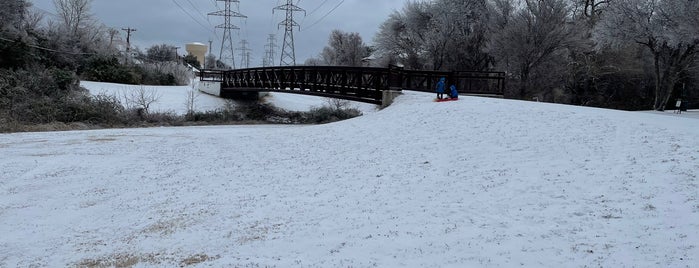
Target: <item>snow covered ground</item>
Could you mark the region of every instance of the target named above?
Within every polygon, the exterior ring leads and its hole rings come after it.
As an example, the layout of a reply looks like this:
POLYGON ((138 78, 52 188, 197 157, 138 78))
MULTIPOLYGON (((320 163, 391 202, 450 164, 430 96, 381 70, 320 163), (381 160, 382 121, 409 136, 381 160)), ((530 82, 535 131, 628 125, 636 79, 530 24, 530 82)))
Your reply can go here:
MULTIPOLYGON (((183 115, 187 113, 187 100, 188 92, 196 88, 197 80, 193 80, 191 86, 142 86, 84 81, 81 82, 81 86, 85 87, 91 94, 96 95, 101 94, 116 97, 124 103, 125 97, 131 96, 132 92, 138 92, 142 88, 145 93, 153 92, 157 97, 157 101, 151 106, 151 111, 158 112, 171 112, 179 115, 183 115)), ((303 95, 276 93, 269 93, 268 101, 278 107, 290 111, 307 111, 314 107, 320 107, 328 104, 326 98, 303 95)), ((195 90, 195 110, 200 111, 211 111, 224 107, 226 101, 221 98, 203 93, 195 90)), ((355 102, 351 102, 351 106, 360 110, 365 114, 372 113, 377 111, 377 105, 355 102)))
POLYGON ((1 134, 0 143, 0 267, 126 266, 257 267, 664 267, 698 267, 699 257, 699 120, 692 118, 495 99, 466 97, 457 102, 435 103, 431 94, 405 92, 391 107, 365 116, 332 124, 311 126, 224 126, 1 134))

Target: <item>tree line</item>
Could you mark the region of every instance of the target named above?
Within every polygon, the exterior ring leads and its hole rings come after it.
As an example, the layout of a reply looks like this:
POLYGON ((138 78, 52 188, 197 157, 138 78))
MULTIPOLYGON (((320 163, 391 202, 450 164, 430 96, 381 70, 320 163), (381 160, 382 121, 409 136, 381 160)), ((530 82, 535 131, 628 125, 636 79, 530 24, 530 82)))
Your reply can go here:
POLYGON ((674 105, 674 98, 699 99, 699 74, 696 55, 699 43, 699 1, 690 0, 434 0, 430 1, 410 1, 400 10, 395 11, 384 21, 370 46, 366 45, 356 33, 347 33, 337 30, 331 34, 328 45, 317 57, 305 62, 310 65, 385 66, 389 64, 401 65, 408 69, 449 71, 458 70, 488 70, 505 71, 508 77, 506 97, 529 100, 533 98, 551 102, 631 110, 653 109, 661 111, 674 105))
POLYGON ((137 48, 132 48, 126 53, 125 45, 118 36, 119 30, 102 25, 91 13, 91 0, 53 0, 56 10, 55 16, 45 17, 43 13, 31 8, 31 2, 27 0, 2 0, 0 4, 0 132, 11 124, 27 125, 55 122, 86 122, 98 124, 109 122, 123 122, 128 113, 117 98, 110 96, 93 96, 79 86, 79 79, 104 82, 149 85, 187 85, 193 72, 182 62, 198 65, 198 61, 189 56, 179 60, 174 46, 164 44, 152 46, 144 52, 137 48))
MULTIPOLYGON (((199 60, 193 56, 178 57, 175 46, 167 44, 154 45, 143 51, 137 47, 129 47, 119 37, 120 30, 104 26, 90 12, 92 0, 53 0, 57 13, 49 18, 31 7, 30 0, 1 0, 0 5, 0 132, 81 129, 91 128, 178 125, 256 123, 323 123, 345 119, 359 115, 359 111, 350 107, 331 106, 314 109, 308 112, 288 112, 264 103, 230 103, 216 110, 202 112, 195 109, 198 93, 193 89, 187 92, 187 114, 179 115, 167 112, 150 112, 149 107, 161 97, 153 90, 143 86, 120 96, 92 94, 78 85, 80 80, 146 85, 188 85, 193 75, 191 67, 199 68, 199 60)), ((205 59, 207 68, 230 69, 226 64, 210 55, 205 59)))

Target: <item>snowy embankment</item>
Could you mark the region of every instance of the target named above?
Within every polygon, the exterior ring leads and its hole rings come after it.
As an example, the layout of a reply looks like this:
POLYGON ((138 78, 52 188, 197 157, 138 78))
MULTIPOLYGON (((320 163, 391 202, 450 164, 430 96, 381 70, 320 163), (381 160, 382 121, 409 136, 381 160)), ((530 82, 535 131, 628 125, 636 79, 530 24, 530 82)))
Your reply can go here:
MULTIPOLYGON (((138 96, 138 92, 143 92, 146 96, 150 95, 155 97, 156 100, 149 109, 154 112, 173 113, 179 115, 183 115, 187 113, 188 107, 187 101, 189 92, 194 91, 194 110, 201 112, 217 110, 223 108, 227 100, 195 90, 196 86, 199 81, 193 80, 191 86, 149 86, 129 85, 98 82, 82 81, 81 86, 86 88, 92 95, 99 95, 114 96, 124 104, 128 104, 128 100, 138 96)), ((319 107, 327 105, 327 99, 325 98, 303 95, 276 93, 270 93, 266 100, 277 107, 289 111, 307 111, 314 107, 319 107)), ((376 105, 356 102, 351 102, 349 106, 359 109, 364 114, 376 112, 377 110, 376 105)))
POLYGON ((397 267, 696 267, 699 262, 699 205, 697 179, 699 168, 699 120, 658 115, 494 99, 464 97, 459 102, 435 103, 431 94, 407 93, 385 110, 343 122, 314 126, 229 126, 0 134, 0 267, 136 265, 142 267, 188 265, 204 267, 397 267))

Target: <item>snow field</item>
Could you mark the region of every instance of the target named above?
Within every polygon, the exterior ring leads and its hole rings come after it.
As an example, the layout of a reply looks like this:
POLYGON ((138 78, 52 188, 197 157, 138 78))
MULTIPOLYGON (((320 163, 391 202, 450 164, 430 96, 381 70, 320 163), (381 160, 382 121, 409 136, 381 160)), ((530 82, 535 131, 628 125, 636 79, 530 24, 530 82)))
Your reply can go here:
MULTIPOLYGON (((125 104, 125 98, 131 98, 133 93, 141 90, 145 93, 153 93, 158 98, 152 105, 150 110, 154 112, 168 113, 173 113, 179 115, 183 115, 187 113, 187 98, 189 91, 195 90, 194 108, 197 111, 201 112, 217 110, 225 106, 227 100, 201 92, 196 89, 199 82, 195 78, 190 86, 149 86, 129 85, 98 82, 82 81, 81 86, 86 88, 91 94, 96 95, 101 94, 109 96, 114 96, 125 104)), ((319 107, 327 105, 326 98, 303 95, 276 93, 268 93, 267 101, 273 104, 277 107, 289 111, 307 111, 314 107, 319 107)), ((355 102, 350 102, 350 106, 358 109, 365 114, 372 113, 377 111, 377 105, 355 102)))
POLYGON ((456 102, 434 103, 432 94, 406 92, 395 104, 379 112, 333 124, 313 126, 231 126, 108 130, 0 135, 0 245, 0 267, 61 266, 126 263, 141 267, 187 265, 194 267, 339 267, 396 267, 695 267, 699 261, 699 206, 697 180, 699 165, 699 130, 696 119, 528 102, 465 97, 456 102))

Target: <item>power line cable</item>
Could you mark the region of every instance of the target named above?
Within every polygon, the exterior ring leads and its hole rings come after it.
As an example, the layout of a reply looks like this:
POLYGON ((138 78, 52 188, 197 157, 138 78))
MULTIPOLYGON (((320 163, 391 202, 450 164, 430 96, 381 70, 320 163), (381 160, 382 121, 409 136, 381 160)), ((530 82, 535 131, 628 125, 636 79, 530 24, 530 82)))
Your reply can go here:
POLYGON ((330 0, 324 0, 320 5, 308 13, 308 17, 309 16, 313 14, 328 2, 330 0))
POLYGON ((181 6, 176 0, 172 0, 172 2, 176 4, 180 9, 184 13, 187 15, 195 22, 200 26, 207 30, 213 32, 215 35, 216 33, 211 28, 204 25, 181 6))
POLYGON ((315 8, 310 12, 309 11, 308 15, 303 17, 301 24, 304 25, 305 23, 306 18, 312 15, 313 14, 328 2, 330 0, 324 0, 320 5, 315 8))
POLYGON ((190 5, 191 6, 193 7, 195 11, 205 19, 206 19, 209 24, 213 27, 213 26, 210 21, 209 21, 207 16, 199 9, 190 1, 192 0, 186 0, 190 5))
MULTIPOLYGON (((248 33, 247 17, 240 17, 241 22, 245 25, 242 27, 243 35, 244 39, 248 39, 249 36, 248 33)), ((237 3, 237 10, 240 11, 240 3, 241 2, 237 3)))
POLYGON ((310 26, 306 27, 306 31, 307 30, 311 28, 319 23, 333 12, 342 5, 345 1, 346 0, 341 0, 336 6, 323 16, 318 20, 312 24, 310 26))
MULTIPOLYGON (((41 50, 64 54, 75 55, 97 55, 97 53, 74 52, 62 51, 57 50, 39 46, 25 43, 26 46, 41 50)), ((18 43, 18 41, 8 39, 1 37, 0 36, 0 40, 14 43, 18 43)))
POLYGON ((31 6, 35 9, 41 12, 42 13, 55 17, 59 17, 58 15, 54 13, 44 9, 36 6, 31 6))

